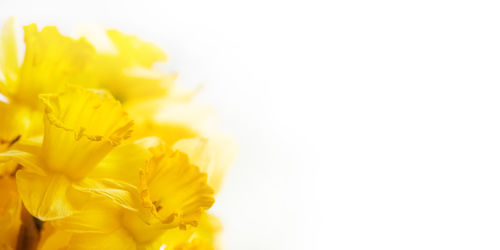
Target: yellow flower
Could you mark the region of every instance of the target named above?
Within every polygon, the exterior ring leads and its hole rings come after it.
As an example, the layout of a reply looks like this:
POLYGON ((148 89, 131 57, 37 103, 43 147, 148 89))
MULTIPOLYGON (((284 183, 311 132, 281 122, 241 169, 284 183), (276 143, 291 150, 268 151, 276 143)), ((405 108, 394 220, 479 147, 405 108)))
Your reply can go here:
POLYGON ((25 27, 25 34, 26 50, 24 60, 21 66, 18 65, 17 48, 14 24, 12 17, 4 25, 0 39, 0 69, 5 79, 0 84, 0 93, 6 100, 0 103, 0 145, 0 152, 6 149, 5 144, 12 144, 13 138, 22 139, 41 134, 43 126, 41 120, 42 114, 41 109, 42 105, 38 98, 38 94, 56 92, 63 89, 66 84, 70 83, 86 85, 92 83, 92 77, 88 74, 86 69, 89 61, 95 52, 92 46, 83 39, 77 40, 62 36, 55 27, 45 27, 40 33, 34 23, 25 27))
POLYGON ((67 91, 57 94, 51 94, 40 96, 45 106, 45 122, 44 137, 42 149, 42 156, 48 169, 65 174, 72 179, 81 179, 115 146, 119 144, 123 139, 130 138, 132 122, 121 107, 120 103, 116 101, 107 93, 103 91, 91 91, 76 87, 70 87, 67 91))
MULTIPOLYGON (((130 203, 122 199, 110 199, 120 197, 106 192, 102 187, 94 186, 84 190, 99 195, 101 199, 95 198, 79 211, 70 216, 54 221, 53 225, 60 230, 71 232, 72 235, 68 243, 71 249, 108 249, 112 247, 116 249, 157 249, 168 240, 177 242, 180 237, 167 238, 174 232, 179 230, 184 236, 187 229, 192 236, 194 226, 198 226, 199 221, 204 218, 204 211, 211 207, 214 201, 213 196, 213 191, 206 182, 206 175, 200 172, 197 166, 190 164, 186 155, 177 151, 171 151, 162 146, 150 148, 149 160, 141 165, 124 165, 122 171, 136 171, 135 176, 120 176, 120 173, 105 172, 105 176, 115 176, 114 180, 127 181, 133 188, 129 190, 130 194, 136 196, 133 200, 140 201, 130 203)), ((124 162, 114 161, 119 154, 128 154, 136 151, 140 158, 147 156, 144 151, 147 146, 151 145, 150 141, 141 140, 133 144, 124 145, 119 147, 109 155, 97 169, 102 168, 109 169, 109 163, 120 164, 124 162)), ((97 176, 104 174, 98 170, 93 174, 97 176)), ((121 170, 114 165, 113 168, 117 170, 121 170)), ((133 163, 140 161, 134 158, 133 163)))
POLYGON ((74 186, 81 183, 103 157, 123 140, 130 136, 132 123, 117 101, 105 92, 88 90, 70 85, 66 91, 58 94, 49 94, 41 97, 45 106, 45 126, 42 146, 32 148, 30 152, 11 150, 1 154, 4 160, 13 159, 24 167, 16 175, 19 192, 28 211, 37 218, 44 220, 51 220, 67 216, 73 213, 79 202, 84 202, 74 186))
POLYGON ((115 30, 93 33, 74 39, 60 34, 55 27, 49 26, 39 30, 35 24, 24 26, 25 55, 20 64, 14 20, 10 18, 3 27, 0 36, 0 189, 0 249, 14 249, 37 245, 39 250, 60 249, 219 249, 217 233, 221 230, 220 221, 206 212, 213 204, 225 173, 233 159, 235 147, 233 142, 213 130, 212 110, 190 102, 198 90, 184 92, 174 85, 176 75, 164 73, 155 68, 155 64, 167 60, 166 54, 155 45, 115 30), (33 216, 44 222, 39 237, 28 239, 29 235, 17 232, 29 229, 31 235, 39 235, 33 216))

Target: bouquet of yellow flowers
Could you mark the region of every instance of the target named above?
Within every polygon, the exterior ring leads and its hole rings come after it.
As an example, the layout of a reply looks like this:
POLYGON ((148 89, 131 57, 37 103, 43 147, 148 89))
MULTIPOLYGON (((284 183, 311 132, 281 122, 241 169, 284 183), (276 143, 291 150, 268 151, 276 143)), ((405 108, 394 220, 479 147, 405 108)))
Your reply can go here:
POLYGON ((232 161, 234 146, 232 141, 206 124, 208 110, 191 102, 196 90, 186 91, 174 84, 176 76, 159 71, 154 64, 166 60, 166 54, 155 45, 115 30, 99 30, 76 39, 60 34, 55 27, 45 27, 40 31, 34 23, 24 27, 25 54, 22 62, 18 59, 19 47, 13 18, 3 25, 0 38, 0 249, 219 249, 217 235, 221 228, 220 221, 206 211, 213 205, 225 171, 232 161))

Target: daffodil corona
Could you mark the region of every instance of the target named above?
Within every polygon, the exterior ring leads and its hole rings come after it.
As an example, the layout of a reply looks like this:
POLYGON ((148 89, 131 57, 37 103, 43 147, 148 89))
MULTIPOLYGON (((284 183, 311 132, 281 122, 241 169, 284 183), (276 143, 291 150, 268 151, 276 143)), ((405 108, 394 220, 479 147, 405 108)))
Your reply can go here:
POLYGON ((176 75, 159 71, 154 65, 167 59, 166 54, 153 44, 115 30, 91 30, 76 38, 64 36, 52 25, 39 30, 35 24, 24 26, 25 54, 21 61, 18 57, 17 30, 13 18, 4 24, 0 37, 0 249, 220 249, 217 236, 222 226, 217 218, 207 212, 213 204, 225 172, 235 153, 233 142, 207 125, 210 109, 192 104, 191 100, 196 91, 182 91, 174 82, 176 75))

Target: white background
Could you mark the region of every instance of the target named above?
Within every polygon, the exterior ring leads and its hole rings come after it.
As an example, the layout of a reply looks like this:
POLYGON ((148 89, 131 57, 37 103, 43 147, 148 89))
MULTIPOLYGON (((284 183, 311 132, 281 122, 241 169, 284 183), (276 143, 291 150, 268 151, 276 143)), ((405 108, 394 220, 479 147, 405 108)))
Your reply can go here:
POLYGON ((202 82, 205 87, 198 100, 215 106, 223 129, 234 135, 240 146, 239 157, 230 172, 212 211, 223 219, 225 247, 230 250, 283 249, 500 249, 500 9, 495 1, 255 1, 81 1, 74 3, 63 1, 10 1, 0 0, 0 17, 16 16, 21 24, 33 22, 58 25, 66 33, 79 23, 93 22, 134 34, 158 44, 170 54, 169 69, 180 74, 179 84, 194 86, 202 82))

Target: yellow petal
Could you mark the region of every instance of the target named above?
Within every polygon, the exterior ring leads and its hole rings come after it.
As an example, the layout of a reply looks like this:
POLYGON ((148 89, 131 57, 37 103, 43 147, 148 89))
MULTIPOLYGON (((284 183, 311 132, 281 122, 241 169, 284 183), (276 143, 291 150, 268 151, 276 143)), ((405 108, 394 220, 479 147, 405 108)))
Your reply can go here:
POLYGON ((164 141, 166 145, 170 146, 174 144, 178 141, 182 139, 198 137, 198 133, 191 128, 187 126, 173 123, 164 123, 148 122, 137 125, 135 130, 134 137, 140 138, 146 136, 159 136, 164 141))
POLYGON ((10 150, 0 154, 0 163, 4 163, 10 161, 12 161, 23 166, 23 168, 28 170, 39 175, 45 175, 45 171, 43 169, 43 163, 41 159, 36 155, 30 153, 17 150, 10 150))
POLYGON ((139 203, 138 195, 136 187, 124 182, 113 179, 95 179, 87 178, 77 183, 73 184, 74 188, 79 191, 84 192, 103 197, 108 199, 117 205, 121 206, 124 208, 135 211, 137 207, 139 207, 139 203))
POLYGON ((149 148, 158 146, 163 143, 158 137, 148 137, 147 138, 143 138, 132 143, 123 144, 116 147, 104 158, 100 162, 89 174, 88 177, 96 179, 103 178, 110 178, 125 182, 135 186, 139 186, 139 169, 143 167, 152 156, 149 148))
POLYGON ((105 32, 100 32, 99 31, 83 32, 98 49, 98 53, 93 63, 93 73, 97 78, 99 86, 108 90, 119 100, 123 102, 136 101, 162 97, 168 93, 176 77, 176 74, 166 74, 156 70, 152 67, 155 62, 166 61, 166 54, 159 48, 151 43, 145 42, 134 36, 124 34, 114 30, 109 30, 105 32))
POLYGON ((118 68, 116 66, 109 66, 116 63, 117 58, 109 58, 105 60, 100 67, 102 70, 100 80, 101 87, 109 90, 118 100, 125 101, 139 101, 161 97, 167 94, 170 87, 173 83, 175 76, 159 72, 155 70, 142 67, 118 68))
POLYGON ((188 126, 192 128, 197 131, 201 131, 212 126, 213 120, 214 111, 209 107, 193 103, 188 103, 176 102, 170 103, 166 102, 165 104, 161 105, 154 117, 154 121, 163 124, 174 124, 188 126))
POLYGON ((124 230, 117 230, 111 233, 102 234, 94 233, 74 234, 70 240, 68 250, 98 250, 109 249, 132 250, 136 250, 137 246, 135 242, 128 232, 124 230))
POLYGON ((61 35, 56 28, 51 26, 44 28, 39 32, 35 23, 24 27, 26 50, 24 61, 21 66, 19 78, 18 88, 16 92, 16 99, 21 102, 29 105, 35 107, 39 105, 38 95, 44 93, 60 92, 67 83, 88 86, 94 86, 96 81, 89 72, 89 64, 93 59, 95 55, 95 49, 84 39, 77 40, 61 35))
POLYGON ((108 36, 112 41, 114 45, 117 49, 119 54, 120 59, 125 62, 129 62, 131 66, 135 65, 139 65, 145 67, 151 67, 155 62, 164 61, 167 59, 166 54, 159 48, 153 44, 148 42, 143 41, 136 37, 132 35, 128 35, 120 32, 116 30, 108 30, 107 33, 108 36))
POLYGON ((62 172, 74 179, 81 179, 92 170, 101 159, 123 140, 129 137, 131 133, 132 122, 122 108, 119 102, 114 100, 108 93, 89 90, 74 86, 69 86, 67 90, 59 94, 48 94, 40 97, 45 105, 45 129, 42 152, 46 165, 50 170, 62 172))
POLYGON ((65 217, 70 215, 75 211, 69 197, 70 182, 64 175, 50 175, 46 176, 40 175, 23 170, 19 170, 16 175, 18 191, 27 210, 34 216, 42 220, 52 220, 65 217))
POLYGON ((14 18, 9 18, 4 25, 1 32, 0 37, 0 69, 3 74, 5 81, 6 86, 4 86, 5 91, 2 92, 5 94, 12 94, 4 92, 12 92, 15 87, 17 81, 18 73, 19 65, 18 67, 17 48, 17 41, 15 29, 15 22, 14 18))
POLYGON ((43 140, 43 136, 36 136, 38 137, 33 137, 25 139, 21 139, 9 148, 13 150, 17 150, 35 155, 39 156, 41 153, 41 149, 43 140))
POLYGON ((208 124, 208 119, 212 113, 211 109, 205 107, 183 103, 174 102, 167 100, 151 100, 144 102, 140 102, 127 105, 127 110, 136 122, 134 137, 139 138, 147 136, 159 136, 168 146, 172 145, 181 139, 193 138, 199 136, 201 130, 208 124))
POLYGON ((120 228, 121 226, 121 213, 120 208, 104 199, 96 198, 89 201, 77 211, 70 216, 51 222, 53 226, 60 230, 75 233, 110 233, 120 228))
POLYGON ((141 182, 140 189, 143 200, 143 206, 148 209, 151 214, 165 224, 177 225, 181 228, 186 228, 186 225, 197 225, 197 221, 202 212, 211 207, 214 202, 213 194, 213 190, 206 182, 206 174, 200 172, 198 167, 189 163, 189 160, 185 154, 177 151, 173 152, 161 148, 157 148, 152 152, 156 155, 148 163, 145 169, 141 171, 141 182))
POLYGON ((200 170, 208 175, 208 184, 217 192, 220 188, 224 176, 227 170, 234 160, 236 154, 237 148, 232 139, 224 136, 214 136, 210 138, 200 138, 184 139, 177 142, 173 147, 173 148, 185 153, 189 156, 190 161, 194 164, 200 167, 200 170))
POLYGON ((121 222, 124 229, 131 234, 137 243, 143 246, 146 246, 151 244, 160 236, 166 231, 171 229, 171 226, 159 223, 153 223, 147 224, 144 220, 139 213, 126 210, 122 212, 121 222))

